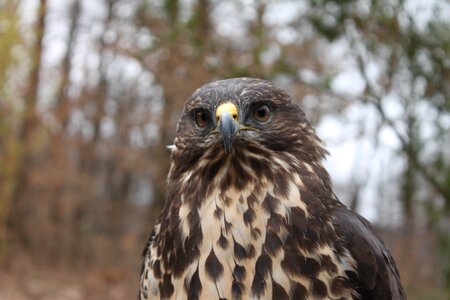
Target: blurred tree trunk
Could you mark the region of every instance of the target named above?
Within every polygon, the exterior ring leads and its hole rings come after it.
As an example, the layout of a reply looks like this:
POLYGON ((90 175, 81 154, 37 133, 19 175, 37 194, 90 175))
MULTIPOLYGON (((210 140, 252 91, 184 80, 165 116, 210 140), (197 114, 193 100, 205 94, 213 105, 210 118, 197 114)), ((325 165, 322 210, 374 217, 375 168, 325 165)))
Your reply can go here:
POLYGON ((31 192, 31 171, 33 167, 35 151, 35 147, 34 135, 39 124, 38 118, 36 112, 36 106, 37 102, 43 45, 43 38, 45 31, 45 21, 47 10, 47 0, 39 0, 37 23, 35 27, 35 36, 34 45, 31 49, 30 57, 31 61, 29 79, 25 88, 24 101, 24 107, 22 121, 18 131, 18 140, 21 145, 18 161, 15 190, 12 200, 11 211, 9 219, 9 226, 11 233, 18 238, 21 243, 28 244, 31 232, 27 232, 27 219, 34 206, 32 202, 28 201, 27 195, 31 192))
POLYGON ((70 73, 72 69, 71 62, 75 52, 76 42, 76 35, 78 26, 78 22, 80 15, 80 1, 76 0, 72 2, 72 6, 69 11, 70 11, 70 24, 69 35, 67 43, 67 50, 62 62, 61 71, 61 79, 58 91, 56 97, 56 102, 54 110, 58 120, 61 127, 62 134, 64 134, 70 119, 70 112, 69 95, 68 95, 70 84, 70 73))
MULTIPOLYGON (((168 21, 165 25, 166 29, 163 34, 168 42, 169 56, 163 72, 159 72, 156 70, 152 70, 157 77, 157 81, 161 85, 165 91, 163 109, 162 107, 161 118, 159 124, 159 138, 157 143, 149 147, 149 153, 150 159, 159 162, 155 165, 154 176, 152 180, 153 190, 153 201, 150 208, 148 220, 152 223, 156 217, 164 203, 166 187, 166 175, 169 169, 169 155, 166 146, 172 143, 170 139, 169 134, 172 122, 171 118, 173 113, 174 103, 173 95, 170 95, 170 90, 164 89, 165 85, 171 83, 166 82, 163 77, 167 70, 174 66, 170 62, 179 50, 175 45, 177 44, 177 37, 179 33, 178 23, 179 7, 179 0, 166 0, 164 10, 168 21)), ((156 68, 160 68, 157 64, 156 68)), ((146 225, 153 226, 151 224, 146 225)))
POLYGON ((80 200, 79 208, 74 221, 75 235, 78 237, 72 241, 76 242, 77 240, 82 241, 73 247, 74 254, 77 254, 86 259, 85 263, 90 264, 95 259, 100 258, 88 254, 93 252, 95 231, 104 220, 105 212, 101 209, 105 207, 105 198, 104 190, 108 189, 106 177, 110 175, 105 172, 105 161, 109 158, 101 153, 101 125, 105 115, 105 105, 108 95, 108 89, 110 85, 107 79, 107 70, 110 58, 107 54, 108 48, 105 42, 105 35, 113 16, 112 11, 114 1, 108 0, 106 3, 106 16, 103 22, 105 30, 98 38, 98 54, 100 58, 100 62, 98 72, 99 76, 99 80, 94 89, 87 87, 88 91, 86 95, 87 99, 85 108, 92 128, 92 132, 85 142, 83 140, 80 146, 79 164, 79 171, 84 179, 84 193, 80 200))
POLYGON ((0 24, 7 24, 7 30, 3 30, 0 40, 0 260, 8 249, 7 225, 10 209, 11 201, 14 193, 15 179, 15 173, 17 169, 17 141, 15 136, 14 123, 15 114, 12 108, 13 104, 10 87, 8 84, 8 72, 17 62, 13 56, 12 49, 20 44, 20 39, 17 26, 19 17, 17 11, 18 1, 10 0, 2 5, 0 13, 0 24))
POLYGON ((255 21, 251 26, 252 34, 255 38, 256 42, 253 48, 253 62, 251 65, 252 71, 255 75, 252 76, 260 77, 264 77, 264 73, 262 61, 262 53, 266 50, 268 46, 268 42, 266 36, 266 28, 263 17, 266 12, 266 5, 264 2, 260 2, 257 6, 256 13, 257 11, 257 17, 255 21))
POLYGON ((401 198, 405 220, 407 224, 406 228, 411 228, 414 224, 414 216, 415 212, 414 209, 416 205, 415 203, 416 201, 415 196, 417 193, 417 187, 418 183, 416 177, 416 172, 414 162, 414 160, 418 158, 419 150, 418 140, 417 133, 417 128, 416 122, 413 116, 409 116, 407 119, 407 131, 408 139, 403 146, 403 150, 406 154, 407 164, 405 167, 403 176, 402 181, 403 181, 403 185, 401 189, 402 193, 401 198))
POLYGON ((76 214, 76 207, 81 204, 78 198, 73 196, 73 191, 77 189, 77 167, 74 155, 77 151, 77 142, 73 135, 69 135, 68 126, 70 122, 71 111, 77 103, 69 101, 70 75, 72 68, 72 59, 75 53, 77 33, 79 24, 80 12, 80 1, 76 0, 70 5, 69 12, 70 24, 68 38, 66 42, 67 49, 62 61, 60 69, 60 78, 59 86, 56 92, 56 100, 52 108, 52 112, 55 117, 59 127, 51 132, 47 147, 45 154, 49 173, 56 172, 56 180, 53 180, 53 185, 49 184, 47 191, 49 202, 49 216, 51 228, 46 234, 45 239, 52 240, 48 250, 52 257, 52 263, 56 265, 72 260, 77 254, 72 252, 74 245, 74 236, 78 236, 77 224, 73 221, 76 214))

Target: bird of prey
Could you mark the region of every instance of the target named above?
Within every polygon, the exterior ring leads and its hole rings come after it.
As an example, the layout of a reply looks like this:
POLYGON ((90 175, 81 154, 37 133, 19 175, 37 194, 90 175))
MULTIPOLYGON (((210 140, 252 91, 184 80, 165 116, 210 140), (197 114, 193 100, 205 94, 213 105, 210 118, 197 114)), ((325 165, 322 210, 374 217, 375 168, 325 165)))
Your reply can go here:
POLYGON ((206 84, 197 90, 187 101, 179 123, 171 154, 171 162, 165 206, 145 247, 139 295, 141 299, 394 299, 406 299, 396 266, 386 246, 364 218, 346 208, 335 196, 329 175, 321 163, 327 153, 303 112, 285 91, 264 80, 248 78, 235 78, 206 84))

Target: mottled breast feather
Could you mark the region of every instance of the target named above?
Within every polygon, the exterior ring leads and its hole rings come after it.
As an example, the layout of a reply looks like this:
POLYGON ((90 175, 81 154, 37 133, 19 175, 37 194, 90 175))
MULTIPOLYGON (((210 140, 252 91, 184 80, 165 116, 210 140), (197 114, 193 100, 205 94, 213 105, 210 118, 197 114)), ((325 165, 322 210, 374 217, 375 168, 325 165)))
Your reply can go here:
POLYGON ((395 264, 388 250, 365 219, 347 209, 334 195, 329 177, 321 162, 326 154, 321 142, 300 109, 284 91, 263 80, 247 78, 237 78, 212 83, 201 87, 188 99, 178 126, 172 153, 165 206, 144 249, 139 298, 145 299, 406 299, 395 264), (225 150, 217 127, 214 112, 225 100, 238 108, 240 129, 232 139, 230 149, 225 150), (270 111, 270 118, 261 123, 252 119, 253 111, 263 105, 270 111), (202 126, 195 126, 195 116, 200 111, 204 114, 202 126))

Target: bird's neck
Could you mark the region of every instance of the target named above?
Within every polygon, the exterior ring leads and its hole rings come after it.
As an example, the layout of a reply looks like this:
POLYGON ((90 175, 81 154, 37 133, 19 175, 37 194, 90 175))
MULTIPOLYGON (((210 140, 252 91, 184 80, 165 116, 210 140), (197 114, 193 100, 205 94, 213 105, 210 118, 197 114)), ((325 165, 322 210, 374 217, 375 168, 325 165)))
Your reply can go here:
POLYGON ((232 156, 225 157, 209 155, 209 159, 201 159, 195 167, 184 172, 176 172, 172 170, 169 179, 169 190, 173 193, 168 195, 165 216, 173 215, 166 220, 167 227, 180 232, 182 237, 189 237, 194 233, 203 235, 203 245, 210 245, 223 240, 222 236, 226 236, 228 241, 234 240, 245 248, 248 244, 257 245, 258 240, 264 239, 266 228, 271 224, 270 219, 279 218, 289 219, 291 209, 302 210, 301 214, 307 217, 312 214, 320 214, 338 201, 328 201, 335 198, 332 190, 328 174, 319 162, 311 162, 301 161, 291 154, 281 152, 264 156, 243 151, 232 156))

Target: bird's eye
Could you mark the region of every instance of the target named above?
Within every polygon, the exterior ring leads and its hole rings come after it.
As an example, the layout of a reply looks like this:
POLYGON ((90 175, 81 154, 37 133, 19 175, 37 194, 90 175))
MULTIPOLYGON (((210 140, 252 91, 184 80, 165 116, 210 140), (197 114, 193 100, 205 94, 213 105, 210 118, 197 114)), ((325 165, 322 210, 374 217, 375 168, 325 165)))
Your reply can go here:
POLYGON ((200 111, 196 111, 194 117, 196 125, 200 128, 205 128, 208 122, 208 116, 206 112, 199 110, 200 111))
POLYGON ((260 122, 265 122, 269 119, 270 115, 270 110, 268 106, 266 105, 260 105, 254 112, 254 119, 260 122))

